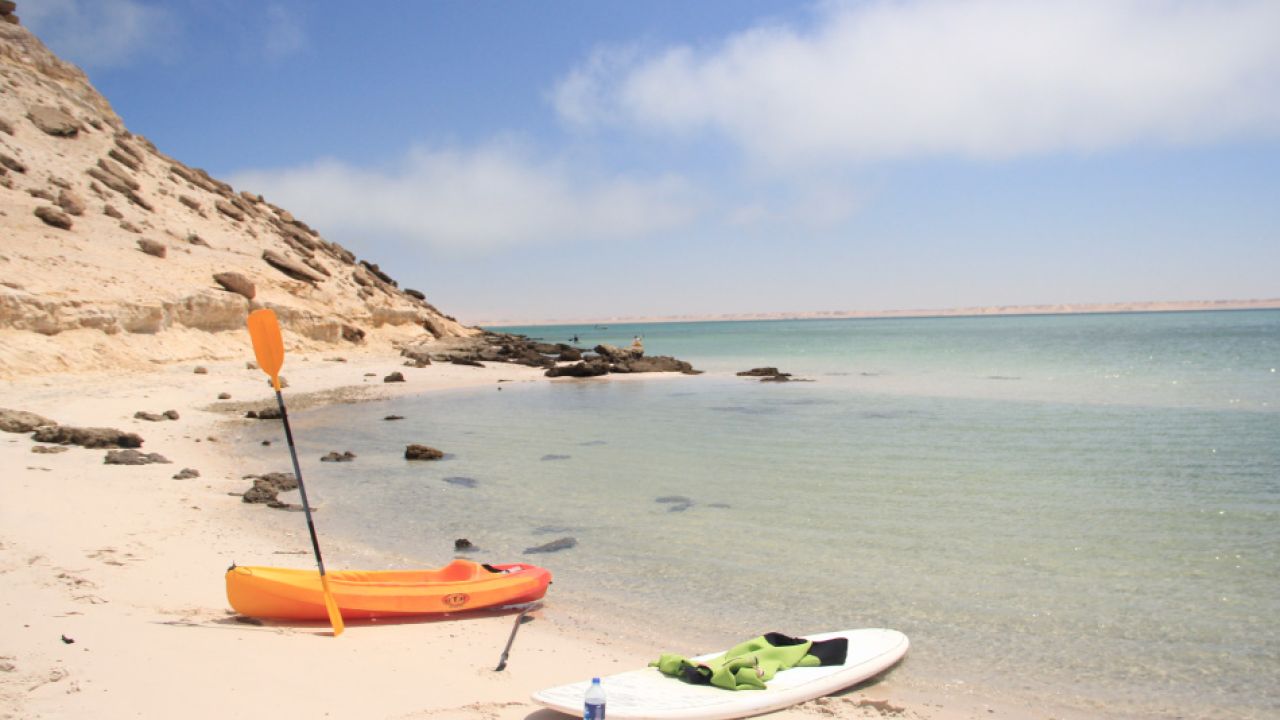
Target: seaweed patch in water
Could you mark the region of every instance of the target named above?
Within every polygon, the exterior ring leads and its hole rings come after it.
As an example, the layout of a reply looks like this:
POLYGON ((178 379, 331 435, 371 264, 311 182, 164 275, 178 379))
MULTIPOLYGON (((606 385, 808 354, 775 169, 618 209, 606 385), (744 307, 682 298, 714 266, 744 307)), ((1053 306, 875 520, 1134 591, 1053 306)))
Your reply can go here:
POLYGON ((685 496, 674 495, 670 496, 663 496, 655 499, 656 503, 669 505, 668 512, 682 512, 693 506, 693 500, 685 496))
POLYGON ((752 415, 778 414, 782 411, 777 407, 758 406, 754 407, 735 405, 733 406, 715 406, 709 407, 710 410, 722 412, 752 415))

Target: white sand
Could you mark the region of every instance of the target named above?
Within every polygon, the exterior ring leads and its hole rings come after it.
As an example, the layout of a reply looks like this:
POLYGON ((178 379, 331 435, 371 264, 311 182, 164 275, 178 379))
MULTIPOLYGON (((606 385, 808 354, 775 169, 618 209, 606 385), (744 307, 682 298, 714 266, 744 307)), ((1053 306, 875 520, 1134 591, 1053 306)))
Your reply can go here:
MULTIPOLYGON (((0 718, 246 717, 309 718, 561 718, 528 700, 537 689, 641 666, 668 646, 632 647, 594 630, 607 624, 559 602, 554 585, 534 621, 522 626, 504 673, 493 671, 515 615, 354 624, 336 640, 325 625, 247 624, 237 621, 224 599, 223 571, 232 563, 312 567, 304 516, 245 504, 234 495, 249 486, 236 459, 239 418, 207 410, 219 392, 229 392, 233 402, 272 400, 264 375, 240 361, 208 364, 208 374, 194 374, 189 364, 144 373, 31 377, 3 382, 4 406, 43 414, 66 425, 105 426, 141 433, 145 452, 161 452, 174 464, 104 466, 105 450, 71 449, 61 454, 34 454, 29 435, 0 433, 4 475, 0 483, 0 613, 0 718), (178 409, 180 420, 155 423, 131 419, 136 410, 160 411, 178 409), (181 467, 196 467, 202 476, 188 481, 170 479, 181 467)), ((310 393, 353 385, 355 393, 376 397, 446 388, 493 385, 500 378, 521 382, 543 381, 539 371, 519 366, 402 368, 395 357, 348 354, 346 363, 325 362, 327 354, 286 359, 287 399, 302 407, 310 393), (394 370, 403 370, 409 382, 383 385, 381 377, 394 370)), ((987 717, 979 707, 955 715, 923 701, 899 715, 891 678, 860 692, 797 707, 773 717, 987 717), (891 706, 865 705, 867 700, 888 700, 891 706)), ((331 557, 348 550, 330 546, 331 557)))

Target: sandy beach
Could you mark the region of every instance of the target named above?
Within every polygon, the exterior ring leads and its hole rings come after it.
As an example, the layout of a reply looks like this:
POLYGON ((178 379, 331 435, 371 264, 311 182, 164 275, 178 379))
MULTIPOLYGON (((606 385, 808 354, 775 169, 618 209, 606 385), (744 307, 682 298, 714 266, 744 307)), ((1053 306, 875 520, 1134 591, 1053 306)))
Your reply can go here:
MULTIPOLYGON (((521 628, 505 671, 493 671, 515 618, 512 613, 402 622, 353 622, 341 638, 332 638, 328 626, 247 622, 229 610, 221 574, 231 563, 313 567, 303 515, 243 503, 244 474, 287 468, 287 449, 280 442, 280 468, 245 468, 236 461, 245 424, 241 403, 270 403, 264 374, 239 362, 206 363, 207 373, 197 375, 194 364, 178 364, 143 373, 40 376, 4 381, 5 406, 35 412, 67 425, 112 427, 144 436, 143 452, 158 452, 173 462, 138 466, 104 465, 105 450, 74 447, 57 454, 36 454, 29 434, 5 433, 0 444, 6 469, 0 523, 0 602, 6 618, 0 656, 0 718, 229 716, 413 718, 556 718, 528 699, 536 689, 642 666, 664 648, 665 637, 647 646, 620 641, 603 631, 609 624, 551 589, 542 608, 521 628), (152 422, 132 418, 136 411, 178 410, 179 420, 152 422), (183 467, 199 470, 198 478, 172 479, 183 467)), ((374 400, 399 394, 515 382, 547 382, 536 369, 517 366, 405 368, 389 354, 346 352, 342 363, 331 353, 291 356, 285 365, 286 399, 295 410, 319 403, 374 400), (385 384, 380 378, 396 369, 406 373, 405 383, 385 384)), ((878 684, 779 713, 775 717, 986 717, 987 705, 943 710, 925 698, 903 700, 889 676, 878 684)), ((326 560, 332 569, 358 562, 372 550, 323 542, 323 506, 316 513, 326 560)), ((304 477, 315 458, 302 458, 304 477)))

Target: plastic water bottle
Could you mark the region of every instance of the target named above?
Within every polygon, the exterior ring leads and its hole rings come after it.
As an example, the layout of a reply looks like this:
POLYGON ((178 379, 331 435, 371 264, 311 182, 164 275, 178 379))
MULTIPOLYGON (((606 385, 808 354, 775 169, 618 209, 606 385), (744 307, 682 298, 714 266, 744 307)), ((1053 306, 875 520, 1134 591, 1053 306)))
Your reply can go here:
POLYGON ((583 720, 604 720, 606 716, 606 703, 605 694, 599 677, 595 677, 585 695, 583 720))

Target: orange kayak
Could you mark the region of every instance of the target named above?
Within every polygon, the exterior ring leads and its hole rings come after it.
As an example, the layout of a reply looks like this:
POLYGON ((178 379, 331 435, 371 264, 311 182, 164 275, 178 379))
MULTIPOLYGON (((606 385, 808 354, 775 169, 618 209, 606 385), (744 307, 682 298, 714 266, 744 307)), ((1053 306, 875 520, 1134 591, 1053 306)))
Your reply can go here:
MULTIPOLYGON (((396 571, 333 571, 326 574, 332 592, 343 617, 349 619, 447 613, 531 602, 543 597, 551 580, 550 572, 540 567, 525 564, 485 565, 457 558, 448 565, 437 569, 396 571)), ((237 612, 252 617, 296 620, 324 620, 328 618, 318 571, 267 567, 233 566, 226 572, 226 589, 229 602, 237 612)))

